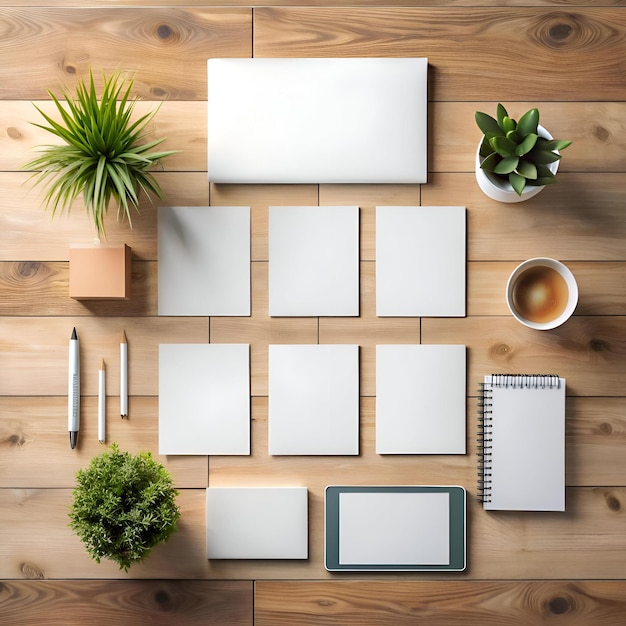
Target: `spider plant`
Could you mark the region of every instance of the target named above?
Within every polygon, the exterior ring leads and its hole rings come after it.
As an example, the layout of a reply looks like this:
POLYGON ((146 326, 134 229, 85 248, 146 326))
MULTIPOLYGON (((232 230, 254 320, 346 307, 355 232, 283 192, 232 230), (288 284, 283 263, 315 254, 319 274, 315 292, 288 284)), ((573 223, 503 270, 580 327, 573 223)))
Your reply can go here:
POLYGON ((159 184, 148 170, 174 151, 153 151, 165 138, 144 142, 147 127, 159 108, 136 119, 132 118, 135 102, 130 96, 134 80, 119 72, 103 76, 104 84, 101 99, 97 95, 92 72, 90 68, 88 84, 79 78, 74 94, 63 88, 66 106, 50 91, 48 92, 62 119, 57 122, 35 105, 49 126, 33 123, 63 140, 60 145, 46 145, 39 148, 41 155, 22 166, 26 169, 34 170, 35 185, 45 183, 46 188, 45 201, 54 216, 59 211, 69 210, 76 199, 82 194, 85 207, 95 226, 97 237, 106 236, 104 219, 111 203, 117 204, 117 220, 126 217, 132 229, 131 207, 138 211, 139 196, 142 190, 150 199, 150 193, 159 198, 163 197, 159 184))
POLYGON ((569 146, 573 142, 566 140, 548 139, 539 135, 539 112, 537 108, 530 109, 517 121, 511 118, 503 104, 497 104, 497 119, 483 112, 475 112, 475 121, 484 135, 479 153, 483 160, 480 167, 496 176, 509 182, 517 194, 521 195, 526 186, 541 186, 556 183, 556 177, 550 166, 561 158, 558 152, 569 146))

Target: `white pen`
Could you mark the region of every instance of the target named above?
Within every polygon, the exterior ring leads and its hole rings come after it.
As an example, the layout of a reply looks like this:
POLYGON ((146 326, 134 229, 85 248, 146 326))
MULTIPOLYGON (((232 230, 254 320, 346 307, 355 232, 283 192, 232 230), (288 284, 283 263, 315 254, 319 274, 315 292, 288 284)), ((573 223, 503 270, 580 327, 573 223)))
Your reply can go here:
POLYGON ((120 413, 122 418, 128 417, 128 366, 127 339, 124 331, 123 330, 120 346, 120 413))
POLYGON ((74 327, 69 343, 68 391, 68 428, 71 448, 74 449, 77 443, 78 437, 80 413, 80 371, 79 342, 75 327, 74 327))
POLYGON ((104 360, 102 358, 100 365, 99 374, 98 397, 98 439, 100 443, 105 443, 106 437, 106 372, 104 360))

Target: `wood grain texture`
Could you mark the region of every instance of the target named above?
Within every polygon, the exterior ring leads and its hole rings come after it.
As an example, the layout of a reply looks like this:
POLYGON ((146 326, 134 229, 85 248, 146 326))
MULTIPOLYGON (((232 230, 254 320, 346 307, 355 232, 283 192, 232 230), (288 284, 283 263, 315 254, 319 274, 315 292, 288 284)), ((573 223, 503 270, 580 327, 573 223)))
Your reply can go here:
MULTIPOLYGON (((309 505, 312 511, 309 527, 311 546, 308 560, 290 561, 207 561, 205 554, 205 489, 182 489, 177 500, 183 511, 178 532, 166 543, 156 547, 148 560, 139 564, 128 574, 119 571, 116 565, 108 562, 96 563, 87 556, 81 543, 67 526, 67 512, 71 502, 71 491, 63 489, 0 489, 0 532, 4 539, 0 547, 0 577, 10 579, 103 578, 234 579, 323 579, 334 578, 323 568, 323 489, 314 485, 309 487, 309 505), (46 519, 46 533, 41 532, 41 519, 46 519)), ((625 492, 623 487, 567 488, 567 512, 561 513, 486 512, 473 500, 474 490, 469 490, 468 570, 464 573, 427 576, 432 579, 481 580, 622 579, 624 559, 626 555, 626 538, 623 533, 625 492)), ((291 476, 287 482, 283 476, 280 485, 297 486, 297 476, 291 476)), ((377 579, 376 575, 364 574, 361 579, 377 579)), ((337 457, 336 476, 342 465, 337 457)))
POLYGON ((0 584, 0 609, 5 620, 13 626, 29 626, 35 623, 41 623, 41 616, 46 615, 45 623, 50 626, 85 626, 102 624, 121 625, 120 615, 124 615, 124 620, 138 626, 210 626, 253 626, 253 593, 252 582, 170 581, 5 581, 0 584))
POLYGON ((452 7, 433 8, 384 8, 360 9, 258 8, 254 14, 254 57, 402 56, 429 57, 431 86, 429 97, 433 101, 470 100, 621 100, 624 92, 624 77, 614 80, 609 77, 619 76, 621 60, 626 52, 626 15, 618 8, 610 7, 543 10, 535 8, 475 8, 471 11, 452 7), (532 59, 532 80, 506 80, 512 68, 522 60, 532 59), (562 68, 567 65, 578 68, 563 81, 562 68))
POLYGON ((455 205, 468 207, 468 226, 467 257, 469 261, 483 260, 494 261, 520 261, 537 256, 547 256, 566 261, 623 261, 626 232, 626 214, 623 210, 624 186, 622 174, 609 173, 593 174, 578 173, 574 174, 562 173, 558 182, 521 206, 503 204, 490 200, 479 190, 473 174, 434 174, 422 189, 421 204, 429 206, 455 205))
POLYGON ((137 94, 148 100, 206 100, 206 60, 211 57, 248 57, 251 53, 251 8, 154 8, 148 9, 119 7, 87 8, 83 6, 77 9, 5 7, 0 13, 0 71, 5 78, 0 86, 0 100, 47 99, 47 90, 61 84, 71 85, 77 75, 87 76, 90 64, 99 79, 100 71, 110 72, 121 67, 138 71, 134 87, 137 94))
MULTIPOLYGON (((94 239, 93 227, 79 199, 69 212, 52 218, 50 212, 45 211, 41 191, 25 184, 29 175, 21 172, 0 172, 0 186, 6 195, 0 205, 0 261, 67 261, 69 257, 69 246, 73 244, 89 244, 94 239)), ((164 200, 153 203, 142 194, 139 204, 139 213, 133 216, 133 228, 129 229, 128 222, 117 222, 114 206, 106 218, 107 242, 113 245, 125 243, 131 246, 134 260, 157 260, 157 206, 208 206, 208 182, 206 173, 186 172, 165 172, 154 174, 163 190, 164 200)))
MULTIPOLYGON (((0 397, 0 488, 40 489, 45 488, 74 488, 76 471, 87 466, 92 458, 106 449, 97 441, 97 397, 82 398, 80 430, 77 447, 70 450, 67 428, 67 398, 29 397, 0 397)), ((109 393, 107 397, 106 426, 106 445, 117 441, 122 449, 135 454, 141 451, 151 451, 154 458, 171 472, 176 488, 201 488, 208 486, 208 457, 198 456, 158 455, 158 398, 152 397, 130 396, 129 401, 129 417, 121 420, 118 395, 109 393)), ((114 363, 106 361, 110 376, 106 385, 112 388, 115 382, 112 375, 114 363)))
POLYGON ((48 317, 5 317, 0 326, 0 340, 5 358, 0 361, 0 396, 67 396, 67 374, 68 342, 74 326, 77 331, 80 343, 81 375, 81 396, 93 396, 97 394, 97 372, 100 359, 104 358, 108 365, 107 394, 119 394, 119 344, 122 331, 126 333, 128 340, 129 369, 128 374, 129 394, 155 396, 158 392, 158 347, 160 343, 207 343, 209 318, 191 318, 182 323, 177 318, 165 317, 128 318, 112 317, 48 317))
POLYGON ((510 317, 451 319, 426 318, 422 320, 422 343, 464 343, 469 347, 468 370, 468 384, 471 389, 477 389, 485 374, 496 373, 556 373, 567 378, 567 394, 577 396, 623 396, 623 381, 626 375, 626 341, 623 336, 624 318, 609 316, 574 316, 560 327, 549 332, 535 331, 525 327, 510 317))
MULTIPOLYGON (((145 135, 147 141, 159 138, 166 138, 161 145, 164 150, 176 150, 177 152, 161 162, 155 171, 207 171, 207 118, 205 101, 152 101, 136 100, 132 120, 152 111, 157 111, 145 135)), ((37 111, 35 106, 57 121, 61 119, 54 104, 48 100, 36 100, 32 102, 24 100, 0 100, 0 171, 17 171, 37 155, 37 148, 42 145, 59 143, 55 136, 34 125, 46 122, 37 111)), ((52 83, 48 86, 56 95, 61 96, 57 87, 52 83)))
POLYGON ((626 585, 623 581, 609 582, 582 581, 532 582, 488 581, 482 582, 407 581, 371 581, 355 583, 350 581, 318 582, 301 582, 261 581, 255 586, 255 626, 290 626, 358 624, 362 626, 406 626, 424 623, 430 626, 521 626, 547 624, 562 626, 586 626, 596 624, 619 626, 626 618, 626 585))
MULTIPOLYGON (((363 7, 382 6, 405 6, 440 7, 444 6, 469 7, 477 7, 477 0, 349 0, 298 0, 297 6, 337 7, 346 6, 359 6, 363 7)), ((534 6, 548 8, 553 8, 594 6, 598 5, 598 0, 480 0, 480 6, 498 6, 523 7, 534 6)), ((92 0, 89 6, 160 7, 167 7, 172 6, 171 0, 92 0)), ((0 0, 0 6, 39 7, 47 7, 48 3, 44 0, 0 0)), ((224 0, 186 0, 185 6, 224 6, 224 0)), ((264 0, 254 6, 294 6, 293 0, 264 0)), ((56 0, 55 5, 61 7, 80 7, 85 5, 84 0, 56 0)), ((624 0, 602 0, 602 5, 607 7, 624 6, 624 0)), ((228 6, 251 6, 249 0, 229 0, 228 6)))

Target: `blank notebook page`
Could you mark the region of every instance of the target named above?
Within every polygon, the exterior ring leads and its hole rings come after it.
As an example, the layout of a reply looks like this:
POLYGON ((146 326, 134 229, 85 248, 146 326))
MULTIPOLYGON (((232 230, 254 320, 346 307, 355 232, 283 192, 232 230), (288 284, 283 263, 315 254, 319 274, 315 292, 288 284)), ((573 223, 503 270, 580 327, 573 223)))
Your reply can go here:
POLYGON ((484 381, 492 388, 485 393, 491 393, 491 441, 490 458, 491 471, 489 496, 482 506, 488 510, 530 510, 563 511, 565 507, 564 469, 565 465, 565 379, 560 379, 559 387, 519 387, 490 385, 491 376, 484 381))

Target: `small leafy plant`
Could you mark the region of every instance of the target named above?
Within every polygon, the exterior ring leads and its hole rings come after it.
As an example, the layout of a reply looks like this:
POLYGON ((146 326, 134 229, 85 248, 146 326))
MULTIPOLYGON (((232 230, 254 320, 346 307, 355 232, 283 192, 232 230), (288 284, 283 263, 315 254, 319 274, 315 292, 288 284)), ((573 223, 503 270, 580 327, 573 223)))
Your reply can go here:
POLYGON ((557 151, 567 148, 572 142, 567 140, 547 139, 538 135, 539 113, 537 108, 530 109, 517 121, 510 117, 503 104, 497 104, 497 119, 483 112, 475 112, 475 121, 484 135, 479 151, 480 156, 484 159, 481 164, 481 168, 509 182, 517 194, 521 195, 526 186, 541 186, 557 182, 555 175, 549 166, 561 158, 557 151))
POLYGON ((111 559, 127 572, 133 563, 143 560, 149 555, 153 547, 167 540, 176 530, 180 512, 175 500, 179 492, 174 489, 171 477, 165 468, 153 459, 150 452, 141 452, 136 455, 121 451, 115 442, 108 450, 93 458, 88 468, 79 470, 76 475, 77 485, 73 492, 74 499, 70 511, 70 526, 84 543, 88 553, 99 564, 102 558, 111 559))
POLYGON ((47 145, 40 148, 41 156, 25 164, 23 169, 34 169, 35 184, 46 183, 45 205, 51 208, 53 217, 57 210, 69 209, 74 201, 82 194, 86 210, 93 220, 98 238, 106 235, 104 218, 112 201, 117 203, 117 218, 126 216, 132 229, 131 207, 138 208, 140 192, 162 198, 162 192, 157 180, 147 171, 175 151, 151 151, 166 139, 158 139, 144 143, 146 128, 158 110, 145 114, 135 121, 131 120, 135 102, 129 98, 135 79, 126 80, 120 71, 104 77, 104 87, 100 100, 97 94, 91 69, 88 84, 79 78, 74 95, 64 88, 63 93, 67 108, 49 91, 51 97, 61 117, 60 124, 34 105, 49 125, 33 124, 64 140, 62 145, 47 145))

